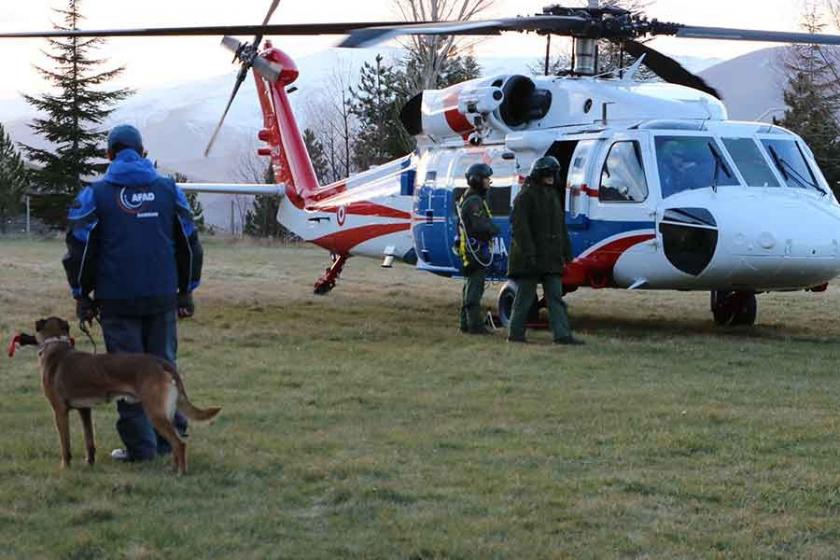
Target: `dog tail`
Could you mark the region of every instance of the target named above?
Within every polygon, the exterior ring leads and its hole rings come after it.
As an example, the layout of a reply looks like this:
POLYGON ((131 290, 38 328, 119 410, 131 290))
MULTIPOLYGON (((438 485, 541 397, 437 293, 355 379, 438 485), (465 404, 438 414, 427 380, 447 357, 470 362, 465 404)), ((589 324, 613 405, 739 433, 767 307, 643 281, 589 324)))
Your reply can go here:
POLYGON ((208 421, 215 417, 221 410, 221 407, 209 407, 205 409, 199 409, 192 404, 187 395, 186 390, 181 377, 176 368, 167 362, 163 362, 165 370, 173 376, 178 392, 178 397, 176 403, 176 408, 192 421, 208 421))

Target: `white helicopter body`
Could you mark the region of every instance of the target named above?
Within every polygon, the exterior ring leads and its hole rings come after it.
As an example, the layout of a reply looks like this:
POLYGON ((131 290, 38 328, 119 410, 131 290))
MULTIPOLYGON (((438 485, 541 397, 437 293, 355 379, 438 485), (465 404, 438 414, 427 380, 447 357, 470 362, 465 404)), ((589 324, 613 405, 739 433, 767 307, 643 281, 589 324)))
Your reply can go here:
MULTIPOLYGON (((457 232, 456 199, 466 187, 464 172, 473 162, 484 161, 495 170, 488 201, 502 232, 494 244, 493 278, 504 279, 510 231, 507 217, 532 161, 546 154, 557 156, 565 168, 567 222, 576 258, 563 277, 568 291, 579 287, 692 290, 749 294, 778 290, 821 289, 840 272, 840 207, 805 143, 795 135, 774 125, 729 121, 723 103, 708 94, 677 85, 591 78, 496 76, 459 84, 446 90, 424 92, 419 108, 418 152, 326 187, 321 188, 306 169, 309 164, 293 118, 279 123, 274 115, 288 102, 283 86, 256 79, 275 102, 265 121, 278 132, 260 136, 280 141, 269 145, 286 192, 276 218, 301 238, 328 249, 339 263, 336 276, 347 257, 355 255, 414 264, 421 270, 452 277, 460 276, 459 258, 450 250, 457 232), (514 80, 529 96, 543 91, 543 100, 551 99, 531 120, 516 123, 504 109, 514 80), (689 153, 689 183, 672 185, 671 156, 663 152, 668 144, 689 153), (296 165, 287 165, 290 153, 296 154, 296 165)), ((197 190, 208 190, 206 185, 182 185, 197 190)), ((503 308, 511 286, 499 298, 503 308)))

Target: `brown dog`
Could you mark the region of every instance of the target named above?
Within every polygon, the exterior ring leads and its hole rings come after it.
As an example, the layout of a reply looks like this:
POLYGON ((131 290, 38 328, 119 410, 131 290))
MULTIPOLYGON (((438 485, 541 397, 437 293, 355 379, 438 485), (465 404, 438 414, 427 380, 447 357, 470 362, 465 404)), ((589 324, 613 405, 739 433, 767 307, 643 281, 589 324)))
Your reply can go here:
POLYGON ((69 410, 77 408, 82 421, 85 438, 88 464, 93 466, 95 459, 95 444, 91 410, 93 405, 121 398, 133 402, 141 402, 146 415, 154 427, 172 446, 175 470, 182 474, 187 470, 186 447, 174 428, 172 422, 176 409, 192 420, 200 421, 212 419, 222 409, 215 407, 202 410, 193 406, 188 398, 181 378, 174 366, 163 360, 148 354, 112 354, 94 355, 74 350, 68 322, 56 317, 36 321, 36 336, 21 334, 12 342, 11 355, 16 342, 21 345, 38 345, 44 393, 54 410, 55 422, 60 440, 62 457, 61 467, 68 467, 71 459, 69 436, 69 410))

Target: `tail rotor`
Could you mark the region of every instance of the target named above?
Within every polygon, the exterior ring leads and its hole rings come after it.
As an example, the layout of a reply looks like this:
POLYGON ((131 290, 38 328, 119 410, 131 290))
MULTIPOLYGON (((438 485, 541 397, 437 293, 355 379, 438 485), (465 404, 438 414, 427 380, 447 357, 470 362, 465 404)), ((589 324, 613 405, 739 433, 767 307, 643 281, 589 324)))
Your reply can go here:
MULTIPOLYGON (((280 71, 276 66, 258 56, 258 50, 263 38, 263 33, 258 33, 255 37, 253 43, 243 43, 234 38, 226 36, 222 39, 222 45, 234 52, 234 61, 241 61, 240 68, 233 89, 221 118, 213 132, 204 153, 206 158, 209 154, 221 129, 232 104, 242 84, 246 78, 249 70, 253 67, 259 74, 268 79, 275 80, 279 77, 280 71)), ((273 0, 263 22, 263 26, 267 25, 271 17, 279 5, 280 0, 273 0)))

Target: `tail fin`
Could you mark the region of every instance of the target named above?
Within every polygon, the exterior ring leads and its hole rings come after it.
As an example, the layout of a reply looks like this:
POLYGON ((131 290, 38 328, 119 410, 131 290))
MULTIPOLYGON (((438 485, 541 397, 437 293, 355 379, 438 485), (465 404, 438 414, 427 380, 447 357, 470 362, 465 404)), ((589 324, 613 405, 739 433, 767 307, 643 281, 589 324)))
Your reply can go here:
POLYGON ((190 401, 188 397, 181 377, 176 368, 167 362, 162 361, 164 368, 172 377, 175 382, 178 393, 178 397, 176 403, 176 408, 191 420, 198 421, 207 421, 215 417, 221 411, 221 407, 211 407, 204 409, 200 409, 194 406, 190 401))
POLYGON ((266 49, 259 55, 280 68, 279 76, 274 82, 254 72, 265 127, 259 132, 259 139, 267 143, 269 147, 259 149, 259 155, 271 156, 276 182, 286 184, 286 197, 298 207, 303 207, 305 201, 314 195, 319 189, 319 183, 291 106, 286 88, 297 79, 299 72, 293 60, 284 52, 272 47, 270 42, 266 41, 266 49))

